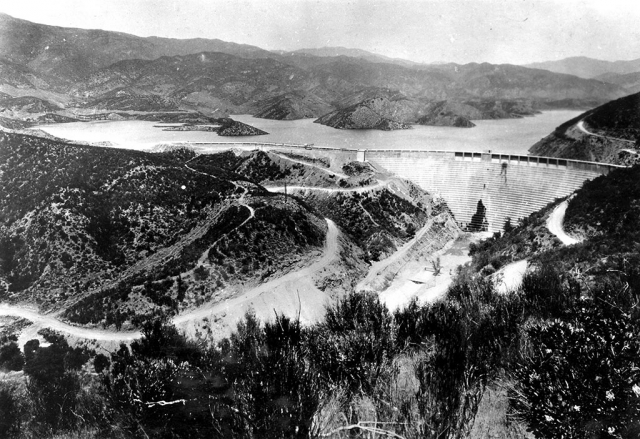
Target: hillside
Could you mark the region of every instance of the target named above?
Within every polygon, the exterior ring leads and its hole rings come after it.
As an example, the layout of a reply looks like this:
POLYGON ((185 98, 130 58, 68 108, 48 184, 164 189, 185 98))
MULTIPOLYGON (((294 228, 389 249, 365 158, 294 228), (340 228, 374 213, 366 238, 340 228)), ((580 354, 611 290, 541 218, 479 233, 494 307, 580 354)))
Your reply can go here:
POLYGON ((316 118, 321 116, 334 110, 334 107, 312 93, 292 92, 261 101, 257 103, 258 111, 254 116, 260 118, 280 120, 291 120, 307 118, 316 118))
MULTIPOLYGON (((323 47, 321 48, 314 48, 300 49, 292 52, 296 54, 302 53, 319 57, 330 57, 345 56, 364 59, 368 61, 382 63, 392 63, 404 66, 412 66, 421 64, 412 61, 398 58, 393 58, 359 49, 340 47, 323 47)), ((281 54, 286 55, 286 52, 281 54)))
POLYGON ((572 57, 559 60, 527 64, 525 67, 547 70, 553 72, 574 75, 583 78, 591 79, 592 78, 598 79, 599 76, 613 73, 622 75, 640 71, 640 59, 625 61, 606 61, 585 57, 572 57))
POLYGON ((470 128, 476 126, 469 119, 469 118, 459 113, 470 113, 475 114, 480 113, 474 108, 469 106, 450 104, 445 101, 432 104, 427 107, 426 114, 417 120, 417 124, 422 125, 444 126, 465 127, 470 128))
POLYGON ((386 130, 409 129, 410 126, 386 117, 389 112, 393 113, 397 106, 394 101, 381 97, 363 101, 359 103, 327 114, 319 118, 313 122, 339 129, 373 129, 386 130))
POLYGON ((396 115, 385 118, 404 123, 415 123, 426 104, 445 100, 472 105, 483 112, 482 118, 499 118, 532 113, 539 108, 582 108, 586 105, 597 105, 624 95, 626 90, 619 85, 512 65, 470 64, 415 65, 377 57, 371 58, 358 51, 323 49, 316 54, 291 52, 278 54, 250 46, 205 39, 180 40, 154 37, 144 38, 115 32, 63 28, 41 25, 3 15, 0 19, 0 91, 14 97, 32 96, 75 111, 147 111, 195 110, 220 116, 243 113, 278 119, 286 118, 319 117, 337 109, 343 109, 373 97, 370 91, 375 89, 406 97, 403 108, 397 109, 396 115), (496 102, 521 102, 505 106, 496 102))
POLYGON ((4 14, 0 14, 0 39, 3 43, 0 47, 0 57, 17 64, 28 67, 38 74, 75 81, 96 70, 122 60, 135 59, 151 60, 164 56, 184 55, 206 51, 213 51, 251 57, 267 57, 275 55, 258 47, 227 42, 219 40, 193 39, 184 40, 153 37, 145 38, 123 33, 99 30, 92 30, 56 27, 34 23, 4 14))
POLYGON ((101 323, 108 326, 134 325, 157 313, 173 314, 207 303, 215 303, 241 293, 245 289, 309 264, 323 248, 327 229, 325 218, 333 219, 343 233, 340 239, 345 251, 333 269, 316 280, 330 297, 344 293, 362 277, 366 261, 381 259, 409 240, 435 213, 429 194, 405 182, 395 181, 393 191, 377 181, 372 171, 348 164, 338 172, 330 170, 323 160, 297 155, 259 152, 225 153, 196 156, 191 150, 171 148, 165 152, 153 153, 75 145, 42 138, 4 132, 0 134, 0 181, 4 193, 0 202, 0 294, 4 301, 38 304, 41 309, 63 311, 67 319, 79 323, 101 323), (326 194, 298 193, 295 185, 325 188, 326 194), (285 184, 293 188, 286 194, 277 187, 285 184), (276 187, 269 193, 263 186, 276 187))
POLYGON ((230 294, 236 283, 254 281, 287 266, 304 261, 322 246, 326 227, 322 219, 294 200, 284 203, 282 196, 269 194, 262 188, 231 172, 212 169, 205 173, 192 169, 198 162, 193 153, 183 150, 158 154, 63 144, 38 138, 2 133, 0 164, 3 195, 0 205, 2 262, 3 300, 34 302, 46 309, 62 309, 74 303, 67 316, 78 322, 114 321, 116 317, 120 324, 159 309, 171 312, 212 299, 220 294, 230 294), (213 243, 217 243, 216 257, 204 268, 197 270, 199 258, 213 243))
POLYGON ((556 128, 553 133, 544 138, 529 149, 530 153, 536 155, 621 164, 631 164, 638 162, 638 155, 637 140, 640 134, 640 124, 638 116, 638 110, 640 103, 640 94, 636 93, 610 102, 588 111, 556 128))
POLYGON ((606 82, 618 85, 625 88, 629 93, 635 93, 640 92, 640 71, 629 73, 623 74, 611 73, 603 74, 595 78, 606 82))

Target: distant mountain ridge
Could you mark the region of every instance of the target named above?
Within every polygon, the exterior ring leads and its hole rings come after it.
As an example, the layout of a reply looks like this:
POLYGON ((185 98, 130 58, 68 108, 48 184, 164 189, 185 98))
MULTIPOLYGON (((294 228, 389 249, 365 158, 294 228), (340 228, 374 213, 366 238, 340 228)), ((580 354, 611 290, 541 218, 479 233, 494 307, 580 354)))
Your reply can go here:
POLYGON ((412 65, 357 49, 337 48, 305 49, 298 52, 275 53, 252 46, 207 39, 180 40, 167 38, 138 36, 100 30, 71 29, 37 24, 2 14, 0 18, 0 91, 13 97, 31 96, 50 102, 52 107, 63 107, 62 115, 75 117, 76 112, 141 111, 199 111, 214 117, 244 113, 275 119, 317 117, 370 100, 397 95, 404 98, 390 100, 393 104, 382 117, 401 123, 414 123, 427 113, 430 104, 447 101, 453 104, 469 103, 481 112, 480 118, 518 117, 523 114, 532 114, 538 109, 566 107, 589 107, 626 95, 626 89, 615 84, 513 65, 465 64, 412 65))
POLYGON ((133 59, 150 60, 165 56, 185 55, 205 51, 216 51, 250 58, 260 56, 264 58, 276 56, 270 52, 254 46, 232 43, 214 39, 178 39, 154 37, 143 37, 112 31, 65 28, 34 23, 0 13, 0 58, 28 67, 36 72, 67 77, 73 80, 80 78, 96 70, 122 60, 133 59))
MULTIPOLYGON (((337 47, 306 48, 293 51, 291 53, 312 55, 319 57, 331 57, 344 56, 364 59, 368 61, 380 63, 380 62, 397 64, 403 66, 412 66, 421 65, 423 64, 409 60, 389 57, 375 53, 360 49, 349 48, 337 46, 337 47)), ((282 54, 287 52, 278 52, 282 54)))
POLYGON ((543 69, 553 72, 575 75, 582 78, 591 79, 609 73, 626 74, 640 71, 640 59, 625 61, 607 61, 584 57, 572 57, 559 60, 533 63, 524 65, 524 67, 543 69))

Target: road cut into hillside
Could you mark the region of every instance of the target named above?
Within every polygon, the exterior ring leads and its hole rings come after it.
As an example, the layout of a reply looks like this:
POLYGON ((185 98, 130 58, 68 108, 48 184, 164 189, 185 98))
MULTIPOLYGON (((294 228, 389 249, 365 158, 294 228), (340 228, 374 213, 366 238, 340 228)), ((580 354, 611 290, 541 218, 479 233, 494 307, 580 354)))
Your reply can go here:
MULTIPOLYGON (((497 292, 504 294, 516 289, 522 284, 522 280, 529 266, 528 260, 519 260, 506 265, 493 275, 494 282, 497 292)), ((570 199, 564 201, 554 208, 547 219, 546 224, 548 230, 553 234, 565 245, 573 245, 582 241, 569 235, 564 231, 563 225, 566 211, 570 199)))
POLYGON ((546 224, 549 231, 553 234, 565 245, 573 245, 581 242, 581 240, 568 235, 564 230, 563 226, 566 210, 568 206, 569 200, 566 200, 559 204, 552 212, 548 218, 546 224))
POLYGON ((37 333, 40 329, 47 328, 69 335, 79 338, 101 341, 116 342, 130 342, 141 337, 141 331, 122 331, 118 332, 93 328, 85 328, 72 325, 62 322, 52 315, 48 315, 42 314, 35 310, 26 307, 4 304, 0 304, 0 316, 7 316, 23 318, 32 322, 31 326, 24 328, 19 339, 19 343, 21 347, 30 339, 38 338, 37 333))
POLYGON ((172 322, 190 336, 195 336, 197 331, 204 334, 209 333, 215 338, 221 338, 229 335, 236 325, 248 311, 252 311, 261 321, 272 321, 276 314, 282 314, 294 318, 299 316, 302 323, 311 324, 322 318, 326 306, 331 300, 331 295, 318 289, 314 283, 315 276, 329 269, 330 265, 339 259, 339 229, 333 221, 326 219, 328 229, 322 257, 312 264, 247 290, 227 300, 186 312, 175 317, 172 322))
POLYGON ((361 193, 367 192, 371 190, 383 187, 387 185, 386 181, 379 180, 376 184, 365 186, 361 186, 349 188, 334 188, 326 187, 304 186, 264 186, 268 191, 281 193, 287 191, 315 191, 331 193, 342 193, 346 192, 361 193))
MULTIPOLYGON (((322 256, 312 264, 247 290, 234 297, 219 303, 188 311, 173 318, 173 323, 190 336, 196 336, 196 330, 201 332, 203 327, 202 321, 206 318, 210 322, 203 325, 212 330, 211 335, 215 338, 228 336, 248 310, 253 310, 261 321, 272 320, 276 312, 291 317, 299 316, 303 323, 314 323, 324 315, 325 306, 331 301, 329 294, 318 289, 314 283, 314 276, 330 269, 330 265, 339 259, 339 230, 333 221, 326 219, 328 228, 322 256)), ((62 322, 53 315, 41 314, 35 309, 24 306, 0 304, 0 316, 20 317, 33 323, 23 329, 19 337, 19 343, 21 347, 30 339, 40 338, 37 333, 40 329, 47 328, 58 331, 75 338, 93 340, 97 342, 121 342, 128 343, 141 337, 141 331, 113 331, 95 328, 88 328, 76 326, 62 322)))

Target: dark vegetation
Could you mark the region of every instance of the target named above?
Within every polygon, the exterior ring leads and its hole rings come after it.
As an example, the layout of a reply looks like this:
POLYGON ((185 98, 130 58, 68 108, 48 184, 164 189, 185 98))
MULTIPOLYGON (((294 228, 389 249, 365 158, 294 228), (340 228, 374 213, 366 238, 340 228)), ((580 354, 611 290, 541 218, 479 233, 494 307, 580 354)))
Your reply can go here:
MULTIPOLYGON (((640 323, 637 304, 640 300, 640 274, 635 263, 590 273, 589 282, 551 257, 584 251, 584 246, 558 247, 548 246, 536 253, 519 247, 520 235, 537 234, 548 209, 529 218, 475 250, 474 263, 462 269, 444 300, 423 306, 414 302, 392 314, 374 295, 348 294, 329 307, 324 320, 308 328, 282 315, 263 325, 249 313, 232 336, 215 344, 206 339, 187 341, 161 317, 142 322, 144 338, 112 353, 109 358, 79 348, 71 349, 56 334, 46 333, 50 347, 39 347, 37 342, 28 342, 22 355, 8 338, 1 352, 16 366, 23 354, 26 385, 2 383, 0 390, 0 407, 5 435, 44 436, 62 432, 87 431, 109 437, 365 437, 372 432, 410 437, 461 438, 469 432, 486 387, 500 383, 510 389, 511 422, 519 418, 537 438, 637 438, 640 426, 640 374, 637 364, 640 353, 640 323), (496 293, 479 256, 498 254, 508 247, 515 258, 533 253, 532 263, 538 267, 525 276, 521 289, 505 296, 496 293), (84 371, 92 363, 99 376, 91 380, 84 371)), ((578 218, 612 214, 611 224, 602 223, 587 236, 602 240, 593 253, 580 253, 587 262, 604 259, 598 250, 617 243, 616 226, 635 210, 635 191, 603 199, 598 194, 611 194, 635 181, 636 168, 618 171, 586 185, 571 202, 573 223, 581 224, 578 218)), ((619 246, 621 254, 604 257, 610 264, 626 254, 626 247, 619 246)))
POLYGON ((615 137, 630 140, 635 142, 638 138, 640 134, 640 123, 638 120, 638 107, 640 104, 640 94, 636 93, 616 100, 611 101, 593 110, 585 119, 594 132, 607 136, 615 137))
POLYGON ((343 172, 347 175, 353 177, 364 175, 373 175, 374 171, 368 163, 354 162, 349 162, 342 166, 343 172))
MULTIPOLYGON (((200 158, 187 148, 152 154, 134 151, 72 145, 36 137, 2 133, 0 139, 0 178, 5 195, 0 202, 0 275, 8 281, 9 289, 0 293, 5 298, 39 300, 45 306, 62 306, 67 299, 73 304, 65 311, 68 318, 79 323, 99 323, 121 327, 125 322, 139 324, 155 314, 174 313, 188 304, 202 304, 231 283, 266 278, 284 266, 300 261, 310 251, 322 245, 326 226, 304 202, 291 198, 283 204, 283 196, 269 193, 249 179, 270 178, 290 172, 285 166, 273 168, 271 158, 260 153, 237 157, 232 153, 200 158), (196 267, 198 259, 213 245, 209 257, 210 269, 196 267), (249 208, 237 201, 242 195, 257 213, 251 221, 249 208), (180 279, 181 274, 197 268, 193 275, 180 279), (245 176, 232 171, 239 168, 245 176)), ((305 165, 294 164, 291 172, 306 173, 305 165)))
POLYGON ((507 295, 496 295, 490 281, 462 275, 443 301, 422 306, 414 302, 393 314, 373 295, 349 294, 328 309, 325 320, 309 328, 283 316, 263 325, 249 313, 232 336, 212 346, 205 341, 189 342, 160 318, 143 323, 144 339, 111 353, 110 359, 82 349, 72 349, 53 334, 47 335, 51 345, 45 349, 30 341, 25 348, 26 397, 22 400, 16 387, 3 384, 0 393, 0 409, 14 416, 6 435, 87 430, 111 437, 318 437, 365 437, 373 428, 406 437, 463 438, 470 431, 481 398, 488 385, 497 380, 512 383, 512 411, 540 438, 568 437, 635 438, 640 427, 635 413, 640 403, 640 373, 634 365, 640 353, 638 316, 636 307, 639 272, 617 273, 587 292, 550 266, 544 266, 526 277, 522 291, 507 295), (90 358, 99 376, 90 380, 80 366, 90 358))
POLYGON ((592 109, 558 126, 553 133, 543 139, 530 148, 530 152, 537 155, 619 164, 628 166, 638 162, 637 154, 630 154, 620 149, 638 150, 638 139, 640 135, 640 127, 637 116, 637 109, 640 102, 640 94, 637 93, 611 101, 592 109), (586 134, 574 127, 582 119, 585 123, 585 128, 597 136, 586 134))
POLYGON ((367 260, 378 260, 395 251, 396 245, 413 237, 416 231, 424 225, 432 212, 429 205, 424 205, 420 202, 411 202, 383 188, 362 193, 309 194, 305 200, 319 210, 323 216, 333 220, 344 231, 351 237, 354 242, 364 250, 367 260))
POLYGON ((99 270, 99 266, 118 268, 136 261, 142 256, 174 243, 180 233, 186 233, 205 217, 206 210, 217 204, 232 191, 233 185, 227 181, 188 171, 183 167, 181 153, 147 154, 133 151, 86 147, 59 143, 39 138, 2 133, 0 158, 4 196, 0 202, 0 219, 3 225, 0 235, 1 248, 0 271, 10 282, 12 291, 18 292, 31 287, 58 286, 64 282, 69 283, 62 271, 73 274, 77 282, 90 270, 99 270), (52 274, 61 274, 59 278, 39 279, 46 265, 54 269, 52 274))

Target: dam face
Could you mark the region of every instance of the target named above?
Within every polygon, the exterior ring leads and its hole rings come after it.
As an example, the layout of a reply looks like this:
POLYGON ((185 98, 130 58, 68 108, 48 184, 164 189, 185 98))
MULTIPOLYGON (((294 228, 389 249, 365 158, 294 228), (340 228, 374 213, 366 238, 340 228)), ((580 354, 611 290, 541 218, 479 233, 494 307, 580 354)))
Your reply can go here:
MULTIPOLYGON (((521 219, 542 208, 555 199, 564 197, 581 187, 584 181, 606 174, 619 166, 552 158, 468 152, 402 150, 368 150, 359 152, 358 157, 390 172, 412 181, 433 195, 444 198, 462 228, 470 226, 473 215, 484 207, 486 217, 483 225, 490 231, 502 230, 506 219, 510 218, 513 225, 518 224, 521 219)), ((477 214, 474 223, 479 222, 477 214)))

